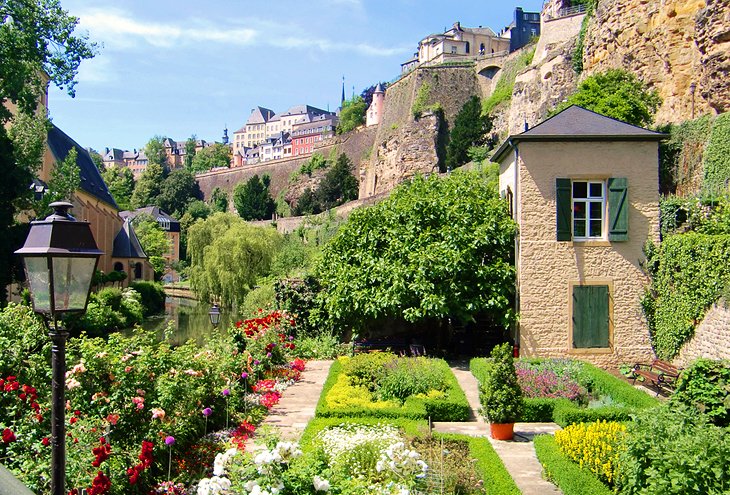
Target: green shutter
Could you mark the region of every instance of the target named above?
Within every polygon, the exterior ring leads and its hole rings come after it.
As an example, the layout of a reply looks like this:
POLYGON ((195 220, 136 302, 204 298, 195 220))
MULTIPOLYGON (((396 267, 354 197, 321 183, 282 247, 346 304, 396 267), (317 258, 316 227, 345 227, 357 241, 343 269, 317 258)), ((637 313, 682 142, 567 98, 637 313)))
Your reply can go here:
POLYGON ((628 182, 627 178, 612 178, 608 180, 608 206, 609 228, 609 241, 628 241, 629 208, 628 195, 628 182))
POLYGON ((609 348, 609 290, 607 285, 591 285, 589 286, 573 286, 573 348, 609 348))
POLYGON ((568 241, 572 240, 572 203, 571 180, 566 178, 556 178, 556 217, 557 241, 568 241))

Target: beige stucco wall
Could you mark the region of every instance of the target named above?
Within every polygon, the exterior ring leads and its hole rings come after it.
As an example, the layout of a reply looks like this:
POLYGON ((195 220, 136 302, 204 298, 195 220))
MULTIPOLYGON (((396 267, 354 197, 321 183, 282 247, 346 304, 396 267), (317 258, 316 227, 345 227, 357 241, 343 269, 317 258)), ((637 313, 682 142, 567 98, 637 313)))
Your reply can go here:
POLYGON ((717 360, 730 360, 730 347, 728 343, 730 339, 730 309, 727 301, 720 301, 708 310, 702 321, 696 329, 694 335, 682 348, 678 356, 674 359, 673 364, 680 367, 686 367, 695 360, 699 358, 705 358, 717 360))
POLYGON ((659 228, 657 142, 541 142, 523 142, 518 145, 519 181, 517 192, 519 206, 517 213, 519 228, 517 261, 520 313, 519 329, 521 354, 527 356, 572 356, 590 361, 601 366, 613 366, 650 359, 652 355, 647 325, 639 302, 647 281, 639 265, 643 246, 648 238, 658 242, 659 228), (628 178, 629 220, 629 242, 596 242, 556 242, 556 208, 555 179, 559 177, 578 179, 607 179, 611 177, 624 177, 628 178), (571 305, 572 286, 577 284, 604 284, 610 286, 610 304, 613 308, 610 320, 611 347, 604 350, 576 350, 571 348, 570 337, 572 328, 571 305))

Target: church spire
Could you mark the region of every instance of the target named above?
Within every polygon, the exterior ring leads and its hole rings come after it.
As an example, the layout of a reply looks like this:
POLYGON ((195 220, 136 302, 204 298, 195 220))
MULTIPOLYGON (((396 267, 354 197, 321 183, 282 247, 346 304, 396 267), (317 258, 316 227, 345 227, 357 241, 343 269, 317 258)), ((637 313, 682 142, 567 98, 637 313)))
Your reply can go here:
POLYGON ((345 100, 345 84, 344 86, 345 81, 344 74, 342 77, 342 89, 341 102, 341 106, 344 104, 345 100))

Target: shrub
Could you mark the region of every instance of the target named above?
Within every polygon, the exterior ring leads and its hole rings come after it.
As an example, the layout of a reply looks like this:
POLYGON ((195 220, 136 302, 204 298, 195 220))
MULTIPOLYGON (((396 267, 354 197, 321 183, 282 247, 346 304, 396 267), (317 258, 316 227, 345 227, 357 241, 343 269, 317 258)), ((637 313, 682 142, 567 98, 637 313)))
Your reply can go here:
POLYGON ((112 310, 117 311, 120 309, 122 300, 122 293, 121 289, 108 287, 109 288, 104 288, 94 294, 94 297, 99 303, 110 307, 112 310))
POLYGON ((387 352, 370 353, 358 354, 349 359, 341 359, 343 365, 343 372, 349 377, 352 384, 356 386, 363 386, 372 392, 376 391, 379 379, 383 376, 386 364, 396 359, 394 354, 387 352))
MULTIPOLYGON (((296 346, 294 355, 303 359, 333 359, 350 353, 352 348, 349 343, 340 343, 339 337, 328 332, 324 332, 315 336, 299 336, 295 338, 294 342, 296 346)), ((299 331, 299 322, 297 325, 299 331)))
POLYGON ((475 468, 482 478, 486 492, 490 494, 509 495, 519 495, 521 492, 510 475, 505 468, 503 462, 494 450, 489 441, 483 437, 469 437, 469 446, 472 457, 476 459, 475 468))
POLYGON ((537 456, 543 467, 545 476, 559 487, 564 495, 610 495, 614 492, 589 472, 589 471, 582 469, 575 463, 562 454, 552 435, 540 435, 534 438, 534 446, 537 456))
POLYGON ((639 413, 628 427, 628 434, 624 449, 619 457, 620 469, 617 485, 622 494, 632 495, 717 494, 725 494, 730 484, 730 439, 726 429, 710 424, 706 415, 696 413, 696 409, 677 403, 673 403, 639 413))
POLYGON ((508 342, 494 348, 491 355, 493 362, 490 371, 480 389, 480 400, 485 415, 490 423, 513 423, 520 417, 523 401, 522 392, 518 383, 512 352, 512 347, 508 342))
POLYGON ((130 287, 136 291, 141 295, 141 300, 144 310, 144 315, 145 317, 163 312, 164 311, 166 295, 162 286, 158 283, 143 281, 138 281, 130 284, 130 287))
POLYGON ((672 403, 681 403, 695 407, 702 413, 706 415, 709 421, 718 426, 727 427, 730 423, 730 400, 728 400, 730 389, 730 361, 715 361, 707 359, 699 359, 681 373, 677 383, 675 392, 671 399, 672 403))
POLYGON ((559 375, 554 370, 538 370, 518 365, 516 370, 519 384, 525 396, 531 398, 563 398, 580 403, 586 401, 587 397, 587 391, 578 383, 569 376, 559 375))
POLYGON ((384 364, 384 373, 378 384, 378 396, 386 400, 393 399, 404 400, 411 395, 424 394, 432 390, 442 391, 445 387, 443 370, 433 365, 433 361, 423 357, 408 358, 404 357, 397 357, 384 364))
POLYGON ((574 424, 555 432, 555 441, 564 454, 582 467, 592 472, 602 481, 611 486, 615 480, 619 453, 625 436, 626 427, 618 422, 597 421, 593 423, 586 423, 574 424))

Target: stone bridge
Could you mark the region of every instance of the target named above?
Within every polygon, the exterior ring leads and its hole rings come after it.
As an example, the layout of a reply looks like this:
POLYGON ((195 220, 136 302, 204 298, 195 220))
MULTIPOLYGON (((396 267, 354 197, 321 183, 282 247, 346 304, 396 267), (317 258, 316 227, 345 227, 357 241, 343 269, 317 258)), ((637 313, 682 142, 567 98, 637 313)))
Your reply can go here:
POLYGON ((491 95, 501 70, 505 62, 509 55, 509 51, 504 51, 482 56, 478 56, 475 60, 475 71, 478 77, 477 78, 484 97, 491 95))

